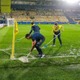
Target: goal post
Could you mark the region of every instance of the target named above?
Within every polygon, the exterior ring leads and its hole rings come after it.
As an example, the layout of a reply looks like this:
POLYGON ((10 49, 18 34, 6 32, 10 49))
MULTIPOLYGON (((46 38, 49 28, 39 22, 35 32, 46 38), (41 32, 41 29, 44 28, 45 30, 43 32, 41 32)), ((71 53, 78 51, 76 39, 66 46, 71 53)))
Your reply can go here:
POLYGON ((8 27, 13 26, 14 26, 14 18, 7 18, 7 25, 8 27))

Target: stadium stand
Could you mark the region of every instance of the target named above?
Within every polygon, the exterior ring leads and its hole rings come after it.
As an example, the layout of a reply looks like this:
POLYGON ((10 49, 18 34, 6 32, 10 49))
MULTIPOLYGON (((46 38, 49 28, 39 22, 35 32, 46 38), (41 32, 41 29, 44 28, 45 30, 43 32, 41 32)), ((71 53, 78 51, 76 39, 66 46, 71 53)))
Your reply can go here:
POLYGON ((6 17, 10 18, 9 17, 15 18, 18 22, 23 22, 21 21, 28 22, 34 21, 37 22, 54 22, 56 21, 62 23, 75 23, 80 21, 80 13, 78 4, 77 6, 76 4, 77 8, 75 9, 74 7, 76 6, 71 6, 67 5, 66 4, 64 8, 64 4, 62 6, 62 1, 58 0, 43 0, 45 1, 41 0, 42 1, 36 0, 32 1, 26 0, 21 1, 23 0, 12 0, 11 8, 12 10, 11 14, 6 15, 6 17))
POLYGON ((68 22, 68 20, 65 16, 61 16, 64 14, 58 11, 48 11, 48 13, 45 9, 45 11, 39 10, 41 11, 13 11, 12 13, 12 17, 16 19, 18 21, 32 21, 33 19, 33 21, 46 22, 44 21, 49 22, 53 22, 57 21, 64 22, 68 22))

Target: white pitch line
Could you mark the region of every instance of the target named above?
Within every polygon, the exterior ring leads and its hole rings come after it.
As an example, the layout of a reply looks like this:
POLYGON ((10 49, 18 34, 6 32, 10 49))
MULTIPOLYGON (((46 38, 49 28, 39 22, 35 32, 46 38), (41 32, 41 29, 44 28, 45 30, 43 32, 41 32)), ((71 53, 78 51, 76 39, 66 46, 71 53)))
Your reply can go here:
POLYGON ((1 51, 5 52, 6 54, 10 55, 10 53, 5 50, 0 50, 1 51))
MULTIPOLYGON (((27 56, 21 56, 22 57, 14 58, 14 59, 1 59, 1 60, 20 60, 21 62, 26 63, 26 62, 29 62, 29 60, 35 60, 40 58, 36 58, 36 57, 31 57, 31 58, 28 58, 27 56)), ((51 59, 51 58, 70 58, 71 56, 72 58, 76 58, 79 57, 80 55, 68 55, 68 56, 53 56, 53 57, 52 56, 47 56, 43 58, 43 59, 51 59)), ((41 59, 42 59, 42 58, 41 59)))
POLYGON ((70 55, 66 56, 60 56, 48 57, 46 58, 66 58, 67 56, 67 58, 71 57, 75 57, 75 58, 80 56, 80 55, 70 55))
POLYGON ((0 51, 10 50, 12 48, 7 48, 5 49, 0 49, 0 51))

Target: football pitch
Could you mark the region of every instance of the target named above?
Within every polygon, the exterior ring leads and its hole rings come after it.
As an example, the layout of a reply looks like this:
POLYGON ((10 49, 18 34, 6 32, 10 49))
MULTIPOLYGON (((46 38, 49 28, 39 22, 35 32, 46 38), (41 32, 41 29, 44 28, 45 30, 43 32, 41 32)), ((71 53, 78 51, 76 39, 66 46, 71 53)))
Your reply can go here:
MULTIPOLYGON (((46 56, 45 57, 41 59, 36 57, 37 53, 38 54, 36 50, 33 50, 32 55, 38 59, 31 59, 29 63, 24 63, 18 60, 10 60, 11 50, 12 46, 13 28, 14 27, 5 27, 0 29, 0 80, 80 80, 80 47, 80 25, 78 24, 62 24, 63 28, 64 26, 64 31, 61 31, 61 37, 63 45, 64 46, 60 46, 58 39, 56 39, 56 46, 51 46, 52 44, 52 42, 45 47, 46 44, 50 42, 49 41, 53 39, 52 24, 38 24, 40 28, 40 32, 45 36, 45 42, 40 46, 45 48, 42 48, 43 52, 46 56)), ((31 40, 28 40, 24 38, 26 33, 29 33, 31 26, 32 25, 18 25, 19 31, 20 32, 16 35, 15 50, 15 56, 16 58, 27 55, 29 52, 31 48, 32 42, 31 44, 31 40)))

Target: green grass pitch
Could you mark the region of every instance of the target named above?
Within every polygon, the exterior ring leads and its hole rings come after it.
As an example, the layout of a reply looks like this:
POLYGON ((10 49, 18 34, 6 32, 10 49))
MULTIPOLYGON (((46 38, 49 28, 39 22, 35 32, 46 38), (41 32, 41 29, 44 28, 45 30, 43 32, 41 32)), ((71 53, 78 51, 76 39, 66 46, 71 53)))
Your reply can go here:
MULTIPOLYGON (((1 29, 0 30, 0 80, 79 80, 80 78, 80 64, 79 66, 80 60, 80 25, 78 24, 62 24, 63 28, 64 26, 64 31, 61 31, 61 36, 63 45, 61 48, 58 39, 56 39, 56 45, 55 47, 51 47, 49 46, 53 43, 52 42, 44 49, 42 49, 44 54, 46 55, 46 57, 42 59, 31 60, 29 63, 23 63, 17 60, 18 61, 14 61, 10 60, 11 50, 13 31, 13 27, 5 27, 1 29), (65 57, 62 57, 63 56, 65 57)), ((29 26, 31 25, 19 25, 19 32, 16 37, 15 48, 15 57, 19 57, 22 56, 27 55, 31 48, 31 40, 28 40, 24 38, 22 40, 18 41, 17 40, 25 36, 25 34, 29 32, 31 27, 29 26)), ((50 41, 53 37, 52 26, 54 25, 50 24, 46 24, 48 25, 43 24, 39 24, 40 28, 41 28, 40 32, 45 36, 45 41, 42 46, 42 47, 50 41)), ((36 56, 38 54, 36 50, 35 49, 32 53, 32 55, 36 56)))

